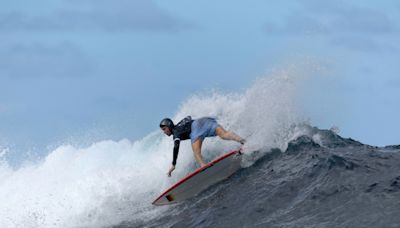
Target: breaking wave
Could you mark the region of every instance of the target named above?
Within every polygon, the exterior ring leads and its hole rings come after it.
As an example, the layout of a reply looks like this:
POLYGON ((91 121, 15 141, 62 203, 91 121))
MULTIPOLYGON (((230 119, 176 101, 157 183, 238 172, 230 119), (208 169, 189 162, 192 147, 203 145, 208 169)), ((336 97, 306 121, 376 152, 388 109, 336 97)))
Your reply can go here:
MULTIPOLYGON (((67 144, 60 146, 39 161, 27 161, 19 167, 11 167, 6 159, 7 149, 0 153, 0 227, 132 227, 142 226, 163 227, 195 227, 199 225, 221 227, 240 224, 244 226, 254 225, 275 227, 294 227, 298 224, 324 224, 323 211, 346 217, 340 213, 339 202, 349 202, 347 192, 355 199, 352 210, 364 208, 364 200, 379 200, 355 195, 361 192, 367 195, 398 194, 398 178, 373 180, 379 171, 391 172, 398 155, 378 153, 374 148, 349 139, 343 139, 334 132, 310 127, 298 109, 298 86, 308 73, 294 66, 283 70, 271 72, 268 76, 257 79, 252 86, 240 92, 230 94, 218 92, 194 94, 183 103, 172 118, 175 122, 190 114, 193 118, 205 116, 215 117, 222 126, 246 138, 244 168, 232 178, 217 185, 189 201, 170 207, 156 207, 150 204, 160 192, 181 178, 196 167, 189 142, 182 142, 177 168, 172 178, 166 176, 172 157, 172 141, 158 130, 137 141, 126 139, 115 141, 109 140, 94 142, 84 148, 67 144), (360 174, 369 172, 368 181, 360 174), (367 164, 361 159, 367 153, 367 164), (353 178, 342 182, 347 175, 353 178), (382 165, 373 165, 376 159, 382 165), (362 148, 363 153, 354 154, 362 148)), ((211 138, 204 144, 203 155, 207 161, 225 152, 238 148, 237 143, 211 138)), ((353 215, 361 219, 367 218, 351 211, 348 216, 353 215)), ((380 201, 379 207, 371 211, 384 207, 387 201, 380 201)), ((392 151, 397 149, 389 146, 386 150, 392 151)))

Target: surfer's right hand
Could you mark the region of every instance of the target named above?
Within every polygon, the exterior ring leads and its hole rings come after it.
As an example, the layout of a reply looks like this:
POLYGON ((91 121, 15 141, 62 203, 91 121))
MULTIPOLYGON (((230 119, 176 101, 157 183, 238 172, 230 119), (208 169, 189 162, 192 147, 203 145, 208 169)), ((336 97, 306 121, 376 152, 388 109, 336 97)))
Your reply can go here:
POLYGON ((170 176, 171 178, 171 174, 174 170, 175 168, 174 164, 170 169, 168 173, 167 172, 169 178, 170 176))

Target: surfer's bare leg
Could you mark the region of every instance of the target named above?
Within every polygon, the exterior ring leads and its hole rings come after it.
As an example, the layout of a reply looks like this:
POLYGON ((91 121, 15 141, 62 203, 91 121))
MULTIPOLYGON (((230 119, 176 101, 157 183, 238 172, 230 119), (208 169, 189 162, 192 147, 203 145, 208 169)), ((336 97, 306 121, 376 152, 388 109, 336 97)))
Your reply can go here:
POLYGON ((232 132, 227 131, 223 128, 220 126, 216 128, 216 135, 217 135, 221 138, 225 140, 233 140, 242 144, 244 144, 245 140, 239 136, 232 132))
POLYGON ((200 165, 201 167, 206 165, 206 164, 203 160, 201 155, 201 151, 202 141, 204 141, 200 138, 198 139, 193 143, 192 144, 192 149, 196 160, 200 165))

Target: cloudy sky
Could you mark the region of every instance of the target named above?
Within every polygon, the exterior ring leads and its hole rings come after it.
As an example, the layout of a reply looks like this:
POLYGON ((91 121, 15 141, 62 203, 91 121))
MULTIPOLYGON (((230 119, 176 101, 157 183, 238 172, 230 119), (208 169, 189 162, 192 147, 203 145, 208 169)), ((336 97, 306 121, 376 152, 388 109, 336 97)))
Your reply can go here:
POLYGON ((225 0, 217 1, 93 0, 45 0, 37 1, 15 0, 0 2, 0 142, 2 147, 29 148, 57 143, 69 139, 90 137, 99 138, 126 138, 137 139, 154 130, 161 117, 173 115, 180 103, 193 93, 215 88, 229 92, 248 87, 254 79, 270 69, 291 61, 299 56, 307 56, 327 63, 334 77, 328 80, 316 80, 312 83, 314 99, 304 104, 313 124, 325 129, 336 124, 341 130, 341 134, 374 145, 400 144, 400 75, 400 3, 395 0, 371 1, 339 1, 299 0, 274 2, 261 0, 249 1, 225 0))

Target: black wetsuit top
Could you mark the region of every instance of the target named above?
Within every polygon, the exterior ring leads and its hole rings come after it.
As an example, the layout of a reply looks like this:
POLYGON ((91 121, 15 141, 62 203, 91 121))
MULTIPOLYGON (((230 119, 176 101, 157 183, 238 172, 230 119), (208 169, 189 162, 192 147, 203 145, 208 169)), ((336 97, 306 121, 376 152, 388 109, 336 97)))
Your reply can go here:
POLYGON ((190 116, 187 116, 173 127, 172 131, 174 143, 173 156, 173 158, 172 165, 176 165, 176 161, 178 156, 179 150, 180 141, 190 139, 191 127, 193 121, 190 116))

